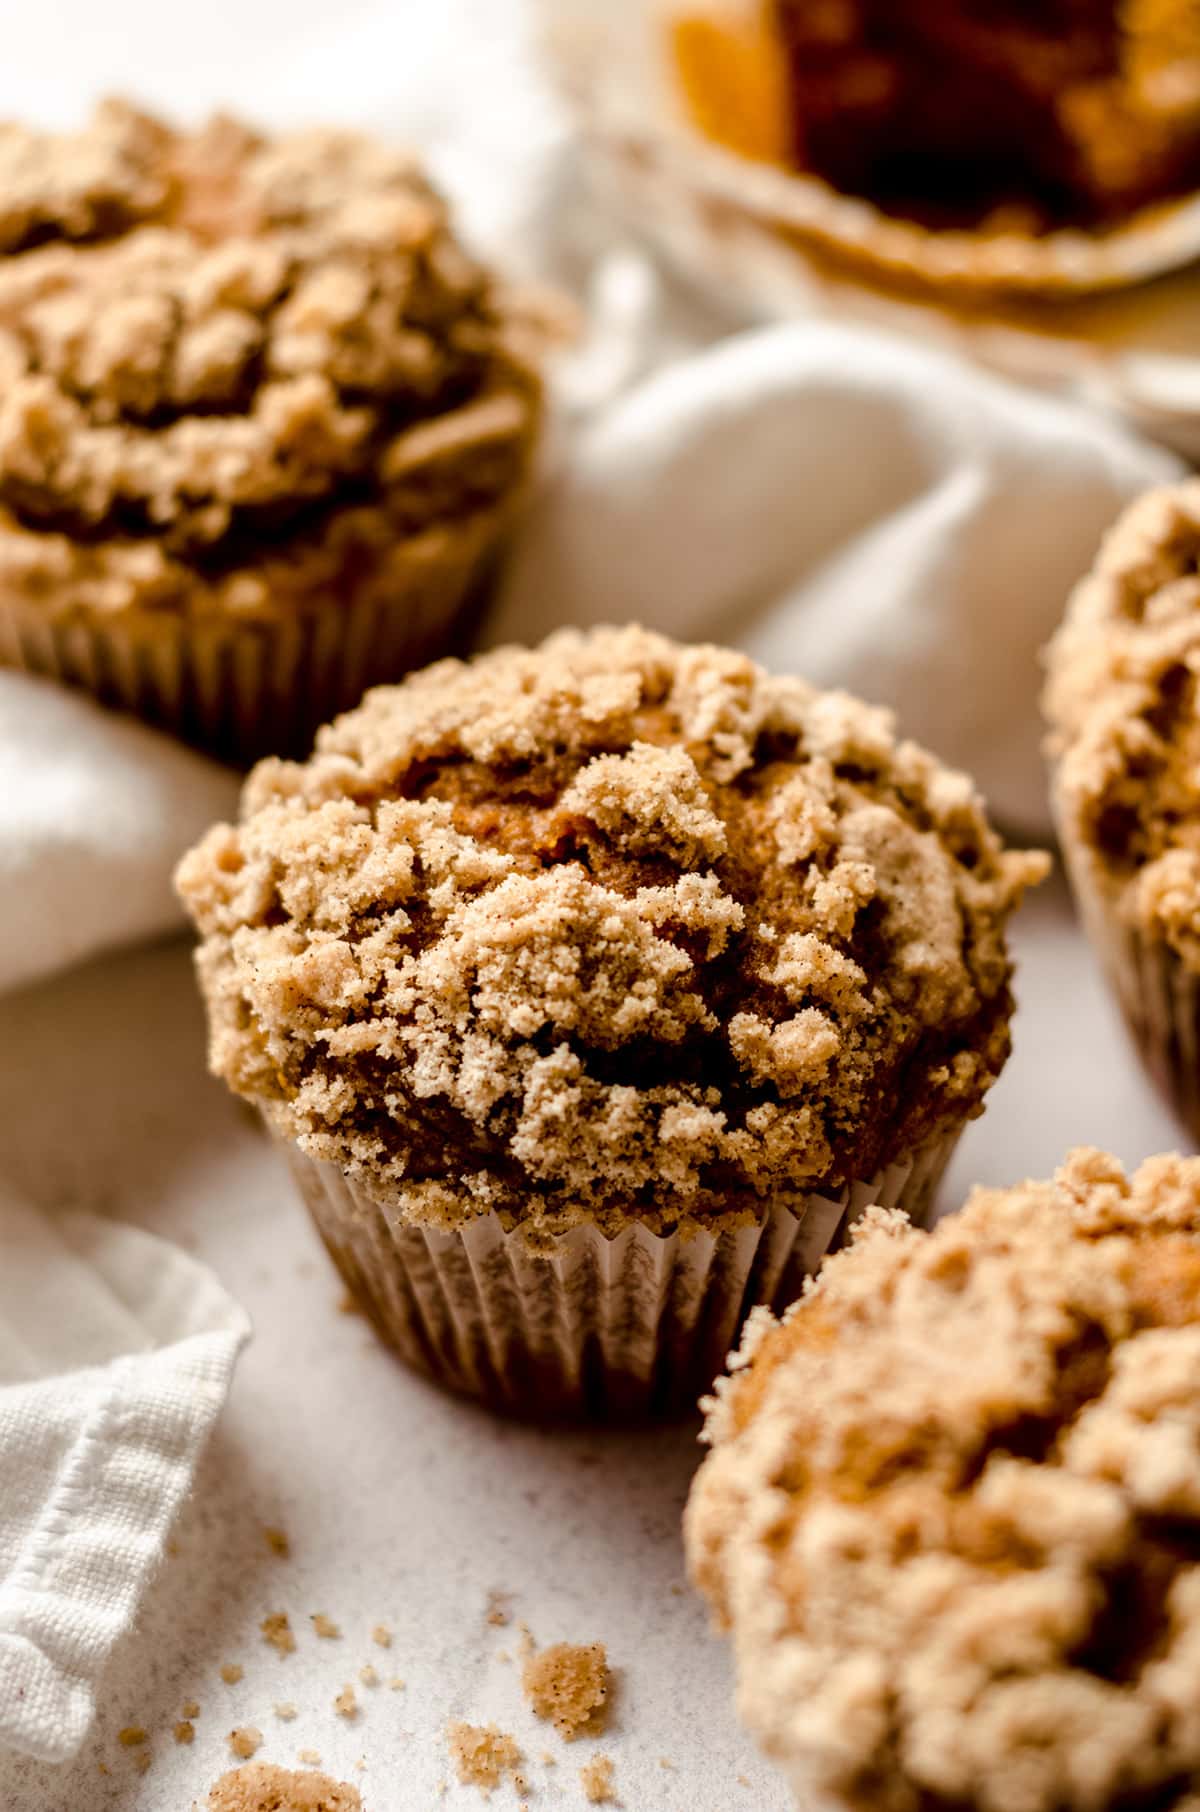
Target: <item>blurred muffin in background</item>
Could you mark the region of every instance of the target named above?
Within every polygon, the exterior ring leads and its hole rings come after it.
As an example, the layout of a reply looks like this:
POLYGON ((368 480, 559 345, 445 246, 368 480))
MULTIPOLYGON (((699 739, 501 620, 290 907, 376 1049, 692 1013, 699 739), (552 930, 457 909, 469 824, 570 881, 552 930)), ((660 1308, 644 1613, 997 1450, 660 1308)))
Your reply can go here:
POLYGON ((444 651, 500 538, 532 462, 541 390, 522 311, 454 239, 444 206, 408 155, 349 133, 321 129, 270 139, 226 118, 185 134, 118 102, 105 104, 79 135, 56 137, 10 125, 0 130, 0 663, 65 680, 232 760, 307 749, 318 723, 357 700, 364 688, 444 651))
POLYGON ((1085 288, 1126 280, 1139 262, 1168 266, 1200 251, 1194 226, 1184 248, 1161 216, 1163 204, 1193 197, 1200 184, 1200 10, 1189 0, 994 0, 984 7, 971 0, 666 0, 671 64, 685 115, 706 138, 747 158, 784 166, 828 190, 824 208, 813 191, 793 196, 788 219, 848 254, 910 275, 1022 288, 1085 288), (1135 221, 1156 228, 1152 250, 1098 248, 1135 221), (1019 244, 1069 234, 1052 259, 1019 244), (831 204, 855 200, 877 213, 875 226, 852 209, 831 204), (953 257, 927 242, 954 235, 953 257))
POLYGON ((800 1805, 836 1803, 879 1812, 1084 1812, 1197 1807, 1200 1764, 1200 1160, 1156 1156, 1130 1176, 1104 1152, 1074 1150, 1052 1180, 980 1191, 929 1235, 877 1211, 780 1324, 760 1310, 710 1405, 705 1437, 713 1449, 694 1481, 684 1523, 690 1572, 735 1642, 739 1712, 791 1781, 800 1805))
POLYGON ((922 1218, 953 1146, 1007 1060, 1012 1002, 1006 923, 1046 858, 1003 848, 970 781, 894 733, 888 714, 710 645, 687 647, 633 627, 557 634, 534 650, 511 647, 415 673, 322 731, 308 763, 262 762, 246 782, 238 825, 218 825, 181 863, 177 884, 202 937, 197 967, 208 1010, 211 1068, 260 1110, 282 1142, 327 1246, 381 1331, 409 1361, 453 1386, 523 1414, 613 1417, 689 1410, 724 1360, 745 1312, 757 1301, 789 1301, 867 1203, 881 1201, 922 1218))
POLYGON ((1200 479, 1148 493, 1123 515, 1107 538, 1091 573, 1075 589, 1062 626, 1048 649, 1044 707, 1050 727, 1053 798, 1067 868, 1086 929, 1148 1066, 1200 1144, 1200 479))
MULTIPOLYGON (((977 225, 999 211, 1037 231, 1060 225, 1108 223, 1149 202, 1192 189, 1200 182, 1200 10, 1186 0, 1005 0, 983 7, 966 0, 765 0, 760 10, 758 83, 765 120, 757 143, 838 189, 932 226, 977 225)), ((731 135, 739 150, 752 148, 745 129, 752 65, 746 34, 716 12, 677 15, 674 26, 676 57, 699 119, 717 139, 731 135), (726 32, 741 46, 731 66, 717 52, 726 32)))

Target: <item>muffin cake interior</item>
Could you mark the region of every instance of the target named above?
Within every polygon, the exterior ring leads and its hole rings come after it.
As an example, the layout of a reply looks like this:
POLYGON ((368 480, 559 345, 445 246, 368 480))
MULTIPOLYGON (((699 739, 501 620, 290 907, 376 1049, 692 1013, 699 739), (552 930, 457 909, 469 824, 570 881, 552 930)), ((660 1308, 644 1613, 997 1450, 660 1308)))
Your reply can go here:
POLYGON ((405 154, 347 133, 319 130, 268 140, 224 118, 193 134, 177 132, 122 104, 106 104, 82 133, 57 138, 11 125, 0 128, 0 585, 65 612, 74 604, 111 611, 134 605, 263 613, 388 582, 389 549, 487 510, 511 488, 528 458, 538 394, 514 310, 451 235, 444 206, 405 154))
POLYGON ((698 125, 742 149, 776 154, 844 191, 935 228, 995 224, 1037 232, 1067 225, 1105 225, 1148 203, 1189 190, 1200 181, 1200 13, 1187 0, 764 0, 760 25, 728 27, 708 13, 689 12, 675 25, 675 57, 698 125), (774 127, 750 126, 746 115, 760 108, 779 114, 774 127))
POLYGON ((1200 1770, 1200 1410, 1200 1160, 1154 1158, 1128 1179, 1113 1158, 1079 1150, 1051 1182, 978 1193, 930 1236, 878 1211, 781 1325, 760 1311, 709 1415, 713 1448, 689 1503, 687 1530, 692 1571, 736 1636, 743 1714, 800 1780, 885 1812, 1049 1812, 1181 1806, 1200 1770))
POLYGON ((1003 924, 1044 858, 1003 851, 968 781, 894 735, 887 715, 711 647, 685 648, 633 629, 557 636, 537 650, 504 649, 467 663, 444 662, 369 698, 323 733, 308 764, 263 763, 249 780, 239 827, 218 827, 182 865, 178 882, 199 928, 213 1067, 311 1155, 330 1159, 426 1221, 488 1212, 557 1229, 583 1214, 613 1226, 633 1214, 657 1229, 871 1173, 973 1114, 1008 1053, 1011 998, 1003 924))

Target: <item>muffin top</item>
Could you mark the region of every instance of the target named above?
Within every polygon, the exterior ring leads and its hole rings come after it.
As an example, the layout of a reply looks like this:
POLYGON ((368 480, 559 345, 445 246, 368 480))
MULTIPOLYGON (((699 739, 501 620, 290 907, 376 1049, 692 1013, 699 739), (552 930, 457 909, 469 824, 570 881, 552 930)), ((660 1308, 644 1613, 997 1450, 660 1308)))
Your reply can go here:
POLYGON ((1081 849, 1118 914, 1132 927, 1165 938, 1192 970, 1200 970, 1200 697, 1200 479, 1146 493, 1111 530, 1092 572, 1076 587, 1063 625, 1047 650, 1048 680, 1044 700, 1056 770, 1055 792, 1065 831, 1081 849))
POLYGON ((975 1192, 965 1209, 926 1235, 879 1209, 780 1325, 759 1309, 710 1409, 706 1433, 715 1450, 699 1472, 685 1518, 690 1568, 735 1636, 742 1714, 795 1779, 880 1812, 1093 1812, 1200 1805, 1200 1166, 1200 1159, 1150 1159, 1130 1179, 1106 1153, 1075 1150, 1052 1181, 975 1192))
POLYGON ((539 395, 518 309, 454 240, 444 206, 407 154, 348 133, 314 129, 270 140, 227 118, 183 134, 121 103, 106 103, 79 135, 58 137, 0 126, 0 585, 58 610, 144 607, 273 612, 335 581, 344 569, 423 534, 435 538, 494 506, 525 468, 539 395))
POLYGON ((212 1067, 312 1155, 333 1160, 419 1217, 457 1219, 488 1210, 555 1228, 586 1215, 617 1225, 629 1213, 661 1226, 872 1173, 975 1112, 1007 1055, 1010 1000, 1004 921, 1045 859, 1003 851, 968 780, 894 735, 888 714, 796 680, 770 677, 744 657, 631 629, 558 634, 534 651, 508 647, 467 662, 444 661, 368 698, 321 733, 308 763, 262 762, 246 783, 239 826, 217 826, 181 865, 177 882, 204 939, 198 962, 210 1012, 212 1067))

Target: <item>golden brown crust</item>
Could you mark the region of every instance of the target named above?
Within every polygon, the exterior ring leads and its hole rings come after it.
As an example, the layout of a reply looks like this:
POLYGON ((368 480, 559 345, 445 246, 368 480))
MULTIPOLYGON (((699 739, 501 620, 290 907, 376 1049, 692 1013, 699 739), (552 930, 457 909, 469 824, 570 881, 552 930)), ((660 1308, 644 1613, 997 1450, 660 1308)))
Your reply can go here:
POLYGON ((1191 969, 1200 970, 1200 664, 1200 479, 1147 493, 1122 516, 1105 542, 1094 568, 1075 590, 1062 626, 1047 652, 1048 681, 1044 701, 1056 766, 1055 792, 1065 834, 1083 852, 1101 892, 1124 923, 1167 940, 1191 969))
POLYGON ((222 118, 190 136, 112 103, 80 135, 62 140, 9 128, 0 134, 0 174, 12 164, 21 178, 0 204, 0 442, 0 587, 52 610, 151 608, 268 612, 319 604, 327 589, 375 581, 388 547, 493 511, 513 492, 529 462, 539 391, 518 311, 453 239, 444 205, 407 156, 354 134, 315 130, 271 140, 222 118))
POLYGON ((453 1223, 488 1210, 553 1231, 589 1216, 616 1225, 632 1214, 659 1228, 716 1213, 759 1213, 763 1200, 874 1172, 973 1114, 1007 1054, 1010 1001, 1004 922, 1045 859, 1004 852, 967 780, 893 735, 887 714, 764 672, 742 656, 629 630, 558 634, 537 650, 504 649, 467 663, 443 662, 369 699, 323 732, 309 764, 262 763, 246 785, 240 827, 218 826, 180 867, 179 886, 204 939, 198 963, 210 1013, 212 1067, 312 1156, 334 1160, 407 1217, 453 1223))
POLYGON ((692 1574, 735 1635, 742 1714, 797 1781, 883 1812, 1064 1812, 1183 1804, 1200 1771, 1200 1159, 1152 1158, 1129 1179, 1106 1153, 1076 1150, 1051 1182, 980 1192, 929 1236, 878 1210, 781 1324, 759 1309, 710 1410, 706 1434, 714 1449, 693 1487, 685 1530, 692 1574))

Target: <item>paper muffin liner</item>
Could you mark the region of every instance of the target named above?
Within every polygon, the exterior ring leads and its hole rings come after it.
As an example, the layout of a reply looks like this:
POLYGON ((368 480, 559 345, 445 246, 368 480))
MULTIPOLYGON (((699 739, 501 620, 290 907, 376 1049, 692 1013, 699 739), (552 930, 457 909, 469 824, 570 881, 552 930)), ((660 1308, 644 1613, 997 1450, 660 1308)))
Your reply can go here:
POLYGON ((1059 834, 1064 863, 1084 929, 1150 1075, 1190 1133, 1200 1147, 1200 980, 1162 937, 1152 937, 1121 920, 1092 853, 1074 833, 1059 810, 1059 834))
POLYGON ((288 1162, 325 1244, 354 1295, 384 1338, 407 1362, 450 1388, 519 1415, 542 1419, 639 1420, 690 1411, 723 1367, 746 1315, 755 1304, 787 1305, 870 1204, 901 1208, 918 1224, 926 1224, 936 1188, 962 1129, 956 1129, 866 1179, 845 1185, 832 1196, 814 1192, 801 1204, 767 1208, 759 1219, 713 1231, 689 1230, 662 1236, 634 1223, 612 1238, 588 1225, 533 1243, 520 1227, 508 1232, 494 1211, 455 1229, 408 1222, 368 1195, 335 1164, 309 1158, 285 1140, 288 1162))
POLYGON ((1121 289, 1181 268, 1200 256, 1200 196, 1187 195, 1141 208, 1116 225, 1100 230, 1065 228, 1038 235, 1019 231, 932 229, 893 215, 865 199, 840 192, 811 174, 741 154, 703 135, 694 123, 669 51, 670 31, 681 17, 705 14, 763 36, 757 0, 686 5, 680 0, 572 0, 540 0, 542 42, 552 71, 581 124, 589 150, 650 229, 718 259, 740 217, 776 239, 821 282, 829 259, 893 284, 963 297, 1000 296, 1051 300, 1121 289))
POLYGON ((0 593, 0 664, 85 689, 103 704, 135 715, 226 761, 245 766, 268 753, 306 755, 319 725, 356 704, 369 686, 393 680, 449 651, 454 633, 471 610, 509 515, 499 508, 472 518, 452 533, 423 544, 418 537, 388 593, 343 603, 330 594, 270 617, 238 619, 232 612, 199 614, 139 607, 111 612, 75 610, 56 614, 53 604, 0 593))

